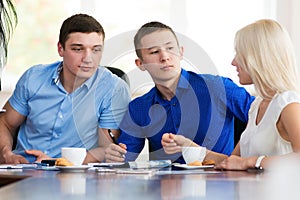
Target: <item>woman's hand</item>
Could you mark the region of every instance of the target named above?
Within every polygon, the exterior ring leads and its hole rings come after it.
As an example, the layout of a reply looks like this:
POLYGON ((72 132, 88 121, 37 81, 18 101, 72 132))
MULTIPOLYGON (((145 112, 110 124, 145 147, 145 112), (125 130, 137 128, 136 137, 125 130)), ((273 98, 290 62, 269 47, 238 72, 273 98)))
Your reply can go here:
POLYGON ((252 167, 254 167, 254 164, 248 164, 251 163, 255 163, 255 157, 243 158, 239 156, 233 155, 230 156, 217 164, 215 167, 217 169, 235 170, 246 170, 252 167))

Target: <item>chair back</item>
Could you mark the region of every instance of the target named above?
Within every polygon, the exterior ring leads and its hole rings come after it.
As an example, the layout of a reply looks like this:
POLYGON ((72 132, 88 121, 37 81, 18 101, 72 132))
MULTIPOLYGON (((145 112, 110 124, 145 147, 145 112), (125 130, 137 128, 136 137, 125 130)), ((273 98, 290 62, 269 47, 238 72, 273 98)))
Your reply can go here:
POLYGON ((111 71, 111 72, 119 77, 127 83, 130 88, 130 82, 128 76, 125 72, 118 68, 107 66, 106 67, 107 69, 111 71))

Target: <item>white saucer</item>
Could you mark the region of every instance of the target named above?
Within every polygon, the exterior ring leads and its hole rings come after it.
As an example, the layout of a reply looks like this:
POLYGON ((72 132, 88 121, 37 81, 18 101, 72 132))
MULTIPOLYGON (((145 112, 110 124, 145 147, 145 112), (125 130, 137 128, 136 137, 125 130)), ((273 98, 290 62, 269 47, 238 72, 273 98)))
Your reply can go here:
POLYGON ((209 165, 195 166, 190 166, 186 164, 184 164, 174 163, 173 166, 185 169, 203 169, 212 168, 215 166, 213 165, 209 165))
POLYGON ((78 166, 54 166, 57 168, 61 170, 61 171, 70 172, 83 172, 87 170, 89 168, 91 168, 91 166, 85 165, 82 165, 78 166))

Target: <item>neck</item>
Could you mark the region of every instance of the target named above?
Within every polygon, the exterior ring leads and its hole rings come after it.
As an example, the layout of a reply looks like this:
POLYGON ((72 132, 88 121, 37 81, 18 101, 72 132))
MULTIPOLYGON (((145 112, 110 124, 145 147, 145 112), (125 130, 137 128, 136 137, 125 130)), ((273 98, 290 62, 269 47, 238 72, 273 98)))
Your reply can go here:
POLYGON ((159 90, 161 94, 163 99, 165 99, 169 101, 176 95, 176 90, 178 82, 178 79, 176 79, 176 80, 172 82, 156 83, 156 86, 158 90, 159 90))
POLYGON ((62 70, 60 74, 60 80, 64 88, 68 93, 72 93, 74 91, 79 87, 81 86, 84 81, 82 81, 82 80, 75 77, 71 77, 66 75, 64 72, 64 70, 62 70))

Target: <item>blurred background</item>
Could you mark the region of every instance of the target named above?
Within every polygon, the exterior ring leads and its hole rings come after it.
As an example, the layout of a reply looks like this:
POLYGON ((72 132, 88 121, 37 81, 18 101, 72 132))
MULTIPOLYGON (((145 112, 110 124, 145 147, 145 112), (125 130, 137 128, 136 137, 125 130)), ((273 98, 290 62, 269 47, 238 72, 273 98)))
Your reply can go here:
POLYGON ((107 1, 101 0, 41 0, 37 1, 27 0, 16 0, 15 3, 19 19, 17 27, 9 44, 7 64, 2 73, 2 90, 0 94, 1 106, 7 100, 23 72, 31 66, 42 63, 50 63, 60 59, 57 52, 57 45, 59 30, 63 21, 72 14, 85 13, 92 15, 102 24, 106 32, 104 56, 101 64, 117 67, 129 74, 136 69, 134 62, 135 56, 133 45, 133 36, 138 28, 146 22, 157 20, 170 25, 183 41, 185 47, 187 54, 182 64, 184 68, 202 73, 214 73, 231 78, 234 82, 238 83, 235 68, 230 65, 234 55, 233 40, 236 31, 246 25, 262 18, 271 18, 277 20, 288 29, 295 46, 298 62, 300 58, 300 44, 299 39, 300 27, 296 22, 299 14, 300 2, 296 0, 183 0, 111 0, 107 1))

